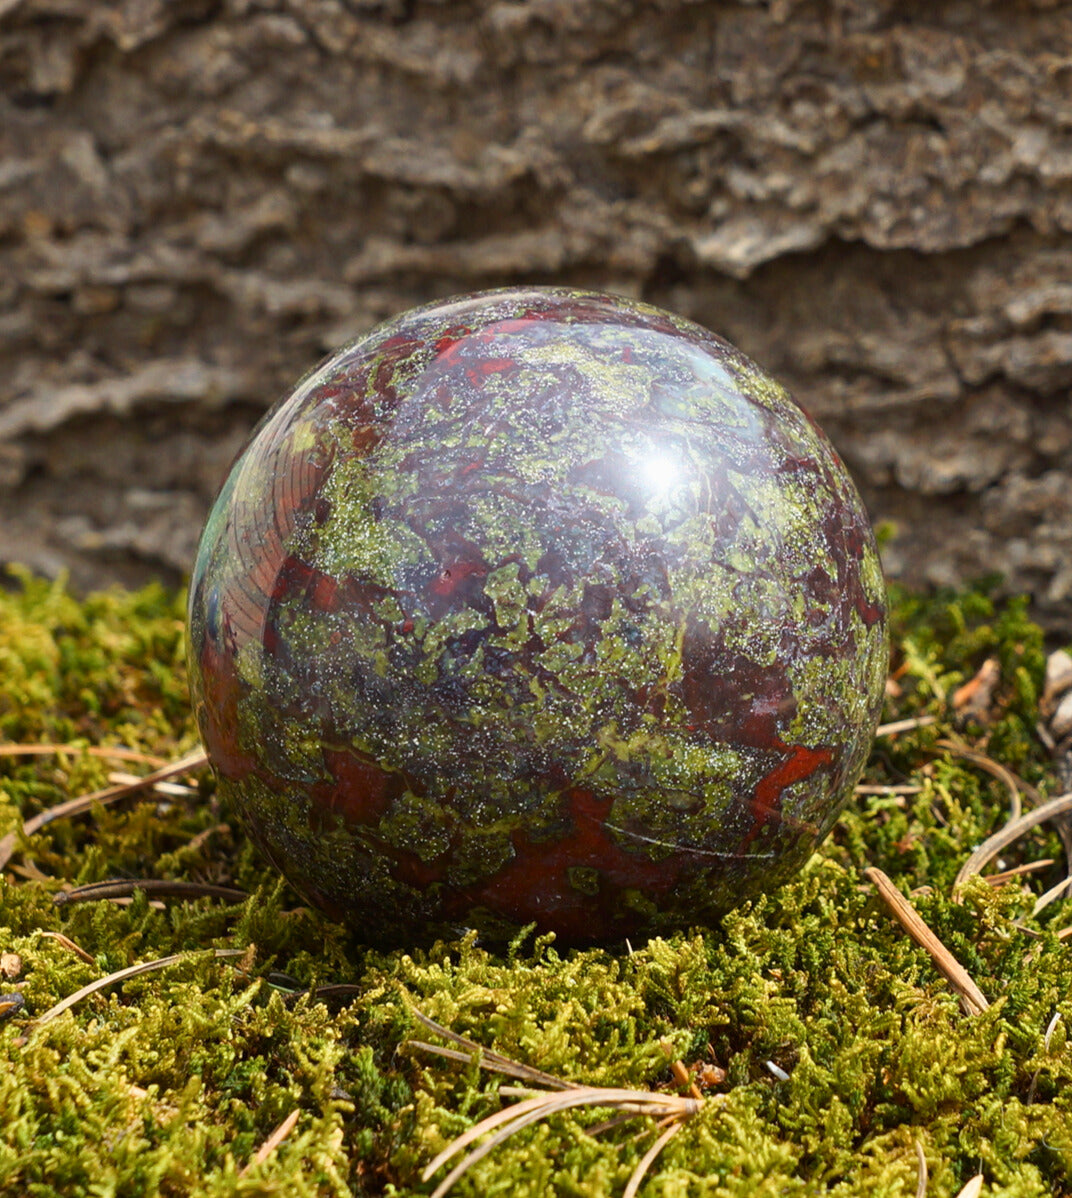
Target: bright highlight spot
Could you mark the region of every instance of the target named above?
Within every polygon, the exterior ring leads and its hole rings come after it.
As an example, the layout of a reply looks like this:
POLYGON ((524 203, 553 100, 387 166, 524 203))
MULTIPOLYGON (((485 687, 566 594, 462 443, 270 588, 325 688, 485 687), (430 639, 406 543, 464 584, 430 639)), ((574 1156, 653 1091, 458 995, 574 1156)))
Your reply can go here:
POLYGON ((683 480, 682 464, 668 453, 656 451, 643 457, 638 464, 641 477, 646 487, 655 492, 667 493, 680 484, 683 480))

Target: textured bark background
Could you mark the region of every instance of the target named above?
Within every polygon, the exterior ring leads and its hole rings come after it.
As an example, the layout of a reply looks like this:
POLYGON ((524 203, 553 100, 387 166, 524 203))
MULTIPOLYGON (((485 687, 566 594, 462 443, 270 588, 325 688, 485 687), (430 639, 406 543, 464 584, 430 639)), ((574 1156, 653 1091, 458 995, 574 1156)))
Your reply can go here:
POLYGON ((565 282, 605 288, 663 304, 725 334, 787 383, 834 437, 876 518, 894 520, 900 532, 885 551, 888 572, 914 584, 949 583, 1003 570, 1010 590, 1031 589, 1047 622, 1072 630, 1072 5, 1043 0, 778 0, 726 3, 680 0, 0 0, 0 556, 49 573, 68 567, 78 587, 159 576, 176 582, 190 564, 205 510, 255 418, 328 350, 398 309, 452 292, 515 282, 565 282))

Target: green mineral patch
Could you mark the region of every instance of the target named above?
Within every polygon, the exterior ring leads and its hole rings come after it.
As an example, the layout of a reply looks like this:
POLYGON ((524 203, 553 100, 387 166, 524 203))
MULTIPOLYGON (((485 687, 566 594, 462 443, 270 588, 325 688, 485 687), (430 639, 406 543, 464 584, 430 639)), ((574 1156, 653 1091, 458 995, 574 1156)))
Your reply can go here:
MULTIPOLYGON (((892 680, 884 719, 917 721, 877 740, 857 796, 795 881, 743 904, 715 927, 686 929, 646 943, 575 952, 528 934, 495 952, 460 929, 455 939, 376 952, 314 912, 264 864, 204 768, 178 779, 179 787, 101 805, 15 841, 0 886, 0 1195, 77 1198, 429 1195, 422 1169, 454 1137, 517 1099, 499 1095, 500 1077, 408 1045, 435 1037, 416 1023, 413 1006, 461 1036, 573 1083, 674 1091, 670 1062, 680 1059, 703 1097, 698 1111, 651 1164, 642 1198, 769 1198, 785 1195, 953 1198, 978 1173, 984 1198, 1041 1198, 1072 1194, 1072 900, 1035 904, 1064 877, 1065 847, 1049 823, 1020 836, 954 899, 953 880, 973 849, 1008 821, 1013 789, 1025 810, 1060 793, 1059 768, 1038 735, 1046 647, 1023 602, 995 604, 983 587, 963 595, 894 596, 892 680), (893 921, 864 870, 882 869, 979 987, 989 1007, 969 1015, 930 957, 893 921), (223 886, 246 892, 246 899, 133 888, 123 897, 54 901, 67 890, 107 879, 223 886), (54 1005, 128 967, 167 959, 163 968, 108 983, 45 1021, 54 1005), (965 702, 963 689, 989 660, 997 680, 982 707, 965 702)), ((0 599, 0 836, 71 797, 107 788, 115 771, 143 773, 196 747, 184 666, 182 597, 155 588, 72 598, 61 585, 14 574, 0 599)), ((580 1108, 527 1127, 476 1163, 454 1192, 466 1196, 614 1198, 658 1133, 645 1117, 595 1133, 614 1113, 580 1108)), ((473 873, 506 853, 505 834, 473 847, 473 873)), ((578 894, 599 893, 599 878, 582 863, 568 876, 578 894)), ((399 839, 419 838, 427 815, 414 800, 399 839)), ((504 574, 499 603, 514 604, 513 582, 504 574)))
POLYGON ((338 462, 323 486, 323 496, 330 505, 331 516, 316 534, 316 563, 321 570, 338 579, 353 575, 389 588, 395 586, 398 563, 419 562, 427 552, 419 538, 400 521, 380 522, 373 513, 373 499, 386 492, 396 504, 412 481, 403 472, 390 469, 391 463, 382 461, 375 475, 363 458, 351 456, 338 462))
POLYGON ((423 861, 430 862, 447 850, 450 837, 448 813, 430 801, 407 792, 391 804, 390 812, 379 821, 378 832, 385 843, 415 854, 423 861))

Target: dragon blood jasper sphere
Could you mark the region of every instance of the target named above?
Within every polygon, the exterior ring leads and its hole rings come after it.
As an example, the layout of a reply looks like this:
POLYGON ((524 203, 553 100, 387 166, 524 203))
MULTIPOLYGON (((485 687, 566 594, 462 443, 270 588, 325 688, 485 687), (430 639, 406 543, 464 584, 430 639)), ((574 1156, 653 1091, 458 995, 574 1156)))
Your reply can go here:
POLYGON ((208 520, 192 579, 189 638, 196 715, 222 790, 263 852, 306 898, 371 942, 405 944, 470 926, 497 940, 530 921, 568 943, 608 942, 707 921, 782 882, 804 863, 849 796, 869 748, 882 698, 887 658, 885 591, 870 525, 847 473, 823 435, 783 389, 736 349, 702 328, 647 305, 596 293, 536 288, 475 294, 417 308, 357 339, 318 368, 265 417, 233 469, 208 520))

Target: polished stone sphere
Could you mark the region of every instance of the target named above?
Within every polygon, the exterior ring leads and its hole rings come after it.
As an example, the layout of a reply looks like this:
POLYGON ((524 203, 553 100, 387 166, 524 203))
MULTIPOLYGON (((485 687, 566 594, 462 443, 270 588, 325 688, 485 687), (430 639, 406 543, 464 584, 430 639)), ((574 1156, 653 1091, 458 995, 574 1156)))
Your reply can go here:
POLYGON ((497 941, 530 922, 567 943, 611 942, 713 921, 737 903, 778 886, 806 862, 850 794, 868 752, 882 700, 887 657, 885 588, 868 519, 844 467, 819 429, 783 389, 731 345, 696 325, 644 304, 583 290, 529 288, 468 295, 415 309, 355 340, 311 373, 263 419, 226 481, 204 531, 191 585, 189 647, 196 716, 222 792, 266 856, 306 898, 374 943, 409 944, 471 926, 497 941))

